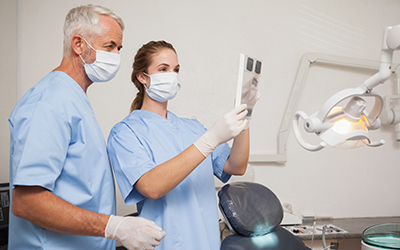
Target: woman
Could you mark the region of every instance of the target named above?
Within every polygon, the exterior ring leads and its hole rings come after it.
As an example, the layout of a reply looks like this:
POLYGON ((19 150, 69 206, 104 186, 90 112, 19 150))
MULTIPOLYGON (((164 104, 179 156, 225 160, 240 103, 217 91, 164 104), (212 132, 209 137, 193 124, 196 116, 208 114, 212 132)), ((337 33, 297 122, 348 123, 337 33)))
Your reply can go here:
POLYGON ((249 154, 249 135, 246 105, 240 105, 222 117, 207 131, 197 120, 180 118, 167 110, 168 101, 175 97, 180 88, 179 75, 180 67, 176 52, 172 45, 164 41, 153 41, 144 45, 136 54, 133 66, 132 80, 139 91, 131 107, 131 113, 122 121, 114 126, 108 139, 108 151, 125 204, 137 204, 139 215, 155 222, 164 229, 166 235, 157 249, 174 250, 184 249, 215 250, 220 249, 220 244, 217 208, 213 174, 225 183, 233 175, 241 175, 245 173, 249 154), (231 150, 226 142, 235 137, 231 150))

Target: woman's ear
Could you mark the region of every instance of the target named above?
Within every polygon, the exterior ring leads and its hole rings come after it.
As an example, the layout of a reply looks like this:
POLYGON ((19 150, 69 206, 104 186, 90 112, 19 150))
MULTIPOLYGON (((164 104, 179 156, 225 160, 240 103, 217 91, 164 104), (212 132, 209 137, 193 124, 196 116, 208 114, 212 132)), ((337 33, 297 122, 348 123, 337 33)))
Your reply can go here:
POLYGON ((145 85, 146 83, 146 76, 141 72, 139 73, 138 74, 137 72, 136 77, 139 81, 141 83, 145 85))

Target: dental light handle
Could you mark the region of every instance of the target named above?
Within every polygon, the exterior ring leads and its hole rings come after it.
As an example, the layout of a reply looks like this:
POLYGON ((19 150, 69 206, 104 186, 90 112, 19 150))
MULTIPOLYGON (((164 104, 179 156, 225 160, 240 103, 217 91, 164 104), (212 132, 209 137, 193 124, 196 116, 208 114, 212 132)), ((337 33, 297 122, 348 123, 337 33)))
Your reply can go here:
POLYGON ((303 111, 299 111, 294 115, 292 123, 294 134, 296 139, 301 146, 305 149, 311 151, 318 151, 322 149, 328 145, 324 142, 322 140, 319 144, 313 145, 307 142, 306 142, 301 133, 299 127, 299 118, 303 118, 301 119, 306 120, 308 119, 308 117, 303 111))
POLYGON ((366 146, 373 147, 377 147, 381 146, 385 144, 385 140, 381 139, 383 140, 377 141, 372 141, 366 146))

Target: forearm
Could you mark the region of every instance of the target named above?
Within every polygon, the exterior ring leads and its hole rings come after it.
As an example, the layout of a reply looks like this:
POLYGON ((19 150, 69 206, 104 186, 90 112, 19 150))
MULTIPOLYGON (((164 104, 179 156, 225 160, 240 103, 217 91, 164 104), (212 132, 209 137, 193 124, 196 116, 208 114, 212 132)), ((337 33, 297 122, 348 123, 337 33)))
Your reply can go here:
POLYGON ((203 154, 193 145, 191 145, 185 150, 177 156, 145 173, 135 184, 135 188, 143 195, 149 198, 153 199, 157 199, 163 196, 169 192, 185 179, 205 158, 203 154))
POLYGON ((246 171, 247 166, 249 158, 249 147, 250 149, 249 142, 249 129, 242 131, 234 140, 232 146, 230 155, 224 167, 224 173, 230 174, 233 175, 243 175, 246 171))
POLYGON ((15 216, 25 219, 48 230, 61 233, 91 236, 104 236, 104 232, 109 218, 109 215, 100 214, 80 208, 60 198, 42 187, 36 186, 18 186, 13 189, 12 204, 12 211, 15 216))

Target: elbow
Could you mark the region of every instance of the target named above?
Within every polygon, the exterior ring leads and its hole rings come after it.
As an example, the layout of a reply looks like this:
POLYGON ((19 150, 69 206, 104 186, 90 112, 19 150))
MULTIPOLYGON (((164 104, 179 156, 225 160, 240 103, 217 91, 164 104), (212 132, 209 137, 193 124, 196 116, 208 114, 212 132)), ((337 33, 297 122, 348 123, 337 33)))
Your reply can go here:
POLYGON ((160 194, 155 192, 150 192, 145 196, 148 198, 154 200, 161 198, 163 195, 160 194))
POLYGON ((161 193, 153 190, 148 190, 140 192, 141 194, 150 199, 155 200, 160 198, 165 195, 161 193))
POLYGON ((247 165, 246 163, 246 165, 234 167, 234 168, 229 167, 225 167, 224 169, 224 173, 231 175, 242 176, 246 173, 247 165))
POLYGON ((14 200, 12 204, 11 210, 13 215, 17 217, 21 217, 20 218, 22 217, 21 212, 18 208, 18 205, 16 205, 15 200, 14 200))
POLYGON ((246 172, 247 165, 241 168, 239 168, 236 170, 234 175, 241 176, 243 176, 246 172))
POLYGON ((246 168, 244 168, 240 171, 239 171, 237 175, 242 176, 246 173, 246 168))
POLYGON ((20 218, 24 218, 24 207, 23 209, 24 202, 21 202, 21 200, 18 196, 16 197, 13 191, 12 204, 11 211, 13 215, 20 218))
POLYGON ((161 192, 161 191, 156 188, 145 185, 141 185, 137 183, 136 182, 135 187, 139 193, 148 198, 154 200, 158 199, 165 195, 165 194, 161 192))
POLYGON ((167 194, 170 190, 170 186, 161 180, 163 178, 159 176, 155 177, 149 174, 150 170, 149 172, 145 173, 142 177, 138 179, 134 185, 134 186, 139 193, 148 198, 154 200, 158 199, 162 197, 167 194))
POLYGON ((29 220, 30 216, 32 216, 34 208, 38 202, 44 199, 43 195, 45 190, 44 188, 37 186, 15 186, 12 191, 12 201, 11 212, 17 217, 24 219, 29 220))

